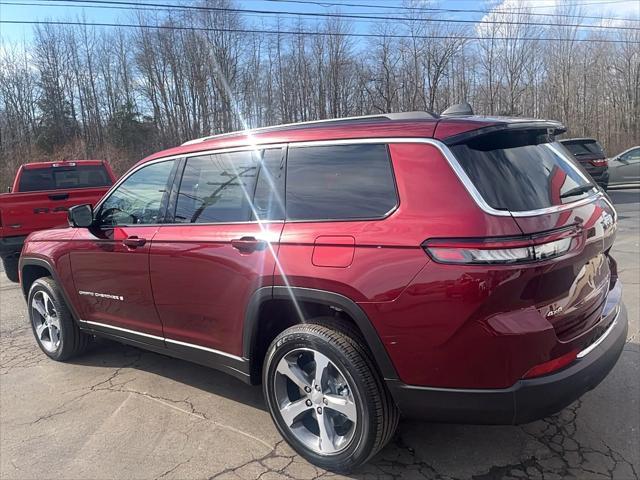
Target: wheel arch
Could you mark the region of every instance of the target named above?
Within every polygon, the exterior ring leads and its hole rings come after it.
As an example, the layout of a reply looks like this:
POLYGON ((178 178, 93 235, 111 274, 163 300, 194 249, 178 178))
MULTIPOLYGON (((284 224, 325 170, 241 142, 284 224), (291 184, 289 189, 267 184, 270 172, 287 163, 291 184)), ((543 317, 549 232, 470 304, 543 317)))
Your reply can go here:
POLYGON ((24 298, 28 300, 29 291, 34 282, 39 278, 49 276, 53 278, 75 322, 77 322, 79 318, 74 306, 66 292, 64 286, 60 281, 55 268, 48 260, 42 258, 26 257, 21 256, 19 261, 20 283, 24 298))
MULTIPOLYGON (((243 333, 243 357, 249 361, 252 374, 252 383, 259 383, 259 372, 262 366, 263 356, 259 350, 260 344, 259 334, 261 327, 263 307, 273 301, 280 301, 287 305, 299 315, 298 311, 307 309, 295 307, 302 305, 316 305, 326 307, 346 314, 359 330, 374 358, 377 366, 384 379, 395 379, 399 378, 391 360, 377 332, 366 314, 354 301, 338 293, 322 290, 298 287, 273 286, 275 287, 263 287, 255 291, 248 304, 245 315, 243 333)), ((296 319, 293 324, 303 323, 296 319)))

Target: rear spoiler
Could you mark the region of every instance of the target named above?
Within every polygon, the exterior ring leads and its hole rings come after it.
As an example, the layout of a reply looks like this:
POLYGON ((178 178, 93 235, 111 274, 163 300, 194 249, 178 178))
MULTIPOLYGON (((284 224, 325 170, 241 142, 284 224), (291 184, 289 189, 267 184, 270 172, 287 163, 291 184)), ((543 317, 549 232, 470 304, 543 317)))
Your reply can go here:
POLYGON ((451 146, 468 142, 473 139, 494 133, 505 131, 514 131, 539 130, 547 136, 547 142, 554 141, 555 136, 566 132, 566 128, 560 122, 543 120, 545 121, 506 122, 488 126, 454 135, 446 138, 443 141, 446 145, 451 146))

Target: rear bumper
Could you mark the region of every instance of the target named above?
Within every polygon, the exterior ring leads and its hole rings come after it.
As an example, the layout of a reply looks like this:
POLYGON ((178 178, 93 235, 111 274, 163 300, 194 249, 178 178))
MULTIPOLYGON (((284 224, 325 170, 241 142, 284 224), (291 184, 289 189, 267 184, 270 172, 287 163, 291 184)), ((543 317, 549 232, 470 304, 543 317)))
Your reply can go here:
POLYGON ((569 366, 559 372, 533 379, 521 380, 509 388, 503 389, 449 389, 411 386, 395 380, 389 380, 387 384, 399 408, 405 416, 445 422, 488 424, 519 424, 533 421, 557 412, 573 402, 586 392, 596 387, 607 375, 616 363, 625 344, 628 328, 627 311, 622 303, 619 308, 614 311, 615 318, 610 326, 601 337, 579 354, 579 358, 569 366))
POLYGON ((23 247, 26 236, 16 236, 14 237, 6 237, 0 238, 0 257, 7 257, 15 255, 19 255, 23 247))

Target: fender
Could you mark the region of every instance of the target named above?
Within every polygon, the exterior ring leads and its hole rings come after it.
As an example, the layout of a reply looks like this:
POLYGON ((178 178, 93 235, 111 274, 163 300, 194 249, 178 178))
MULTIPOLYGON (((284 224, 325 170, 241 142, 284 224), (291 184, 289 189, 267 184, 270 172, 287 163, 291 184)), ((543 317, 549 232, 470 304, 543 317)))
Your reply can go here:
POLYGON ((363 310, 353 301, 347 297, 333 292, 308 288, 279 286, 268 286, 256 290, 249 301, 245 315, 243 335, 243 357, 250 361, 259 325, 259 310, 262 303, 270 299, 292 299, 292 295, 299 302, 312 302, 338 308, 344 311, 353 319, 360 330, 385 380, 395 380, 399 378, 391 360, 376 330, 363 310))
POLYGON ((38 257, 25 257, 21 256, 19 262, 19 269, 21 277, 21 288, 23 292, 23 296, 27 299, 29 292, 25 290, 24 284, 22 280, 22 271, 25 266, 33 265, 41 267, 47 270, 56 283, 70 311, 75 322, 78 323, 79 316, 78 315, 74 305, 70 300, 70 298, 67 293, 62 282, 60 281, 56 270, 49 260, 38 257))

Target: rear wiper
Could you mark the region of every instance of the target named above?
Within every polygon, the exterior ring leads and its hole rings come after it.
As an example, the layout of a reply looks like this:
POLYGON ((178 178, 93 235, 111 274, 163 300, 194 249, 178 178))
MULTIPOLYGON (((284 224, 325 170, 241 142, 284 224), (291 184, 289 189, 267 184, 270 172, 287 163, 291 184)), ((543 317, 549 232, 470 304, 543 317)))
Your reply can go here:
POLYGON ((564 193, 560 195, 560 198, 564 198, 574 196, 580 195, 589 191, 595 188, 593 185, 587 184, 588 185, 584 185, 571 189, 564 193))

